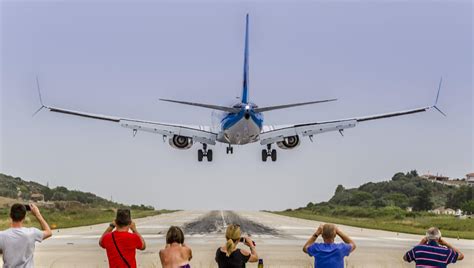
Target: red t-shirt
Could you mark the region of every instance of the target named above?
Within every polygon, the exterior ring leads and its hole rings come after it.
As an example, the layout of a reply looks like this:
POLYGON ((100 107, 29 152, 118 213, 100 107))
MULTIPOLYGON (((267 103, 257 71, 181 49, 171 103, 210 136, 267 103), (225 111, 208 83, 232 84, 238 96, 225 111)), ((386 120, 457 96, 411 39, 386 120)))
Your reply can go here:
POLYGON ((131 268, 136 268, 136 261, 135 257, 136 249, 141 249, 143 246, 142 242, 140 238, 137 234, 126 232, 119 232, 115 231, 104 235, 101 246, 106 249, 108 259, 110 268, 127 268, 127 266, 115 247, 112 237, 112 233, 114 234, 115 240, 119 249, 123 256, 127 261, 131 268))

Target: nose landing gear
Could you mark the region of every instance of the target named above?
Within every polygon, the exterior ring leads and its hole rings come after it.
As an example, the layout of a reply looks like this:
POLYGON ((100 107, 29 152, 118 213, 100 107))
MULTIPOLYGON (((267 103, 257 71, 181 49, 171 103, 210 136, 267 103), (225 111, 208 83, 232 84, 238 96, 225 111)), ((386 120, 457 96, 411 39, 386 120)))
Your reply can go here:
POLYGON ((275 149, 271 149, 271 144, 268 144, 267 147, 267 149, 263 149, 262 152, 262 161, 265 162, 266 162, 268 157, 272 157, 271 158, 274 163, 277 159, 277 151, 275 149))
POLYGON ((202 162, 203 158, 206 157, 208 161, 208 162, 212 162, 213 158, 213 152, 210 148, 208 151, 207 146, 207 144, 203 144, 203 149, 199 149, 198 152, 198 161, 201 162, 202 162))

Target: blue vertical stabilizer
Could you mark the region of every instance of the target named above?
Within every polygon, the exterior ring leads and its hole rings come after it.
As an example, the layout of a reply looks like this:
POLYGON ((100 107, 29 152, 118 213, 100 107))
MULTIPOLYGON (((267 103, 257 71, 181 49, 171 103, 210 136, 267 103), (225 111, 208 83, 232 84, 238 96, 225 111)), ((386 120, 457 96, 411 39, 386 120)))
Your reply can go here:
POLYGON ((249 80, 249 70, 248 55, 249 51, 248 44, 248 40, 249 20, 249 14, 247 14, 246 17, 245 41, 244 56, 244 61, 243 80, 242 97, 241 99, 242 103, 247 103, 249 102, 248 98, 249 98, 248 86, 249 80))

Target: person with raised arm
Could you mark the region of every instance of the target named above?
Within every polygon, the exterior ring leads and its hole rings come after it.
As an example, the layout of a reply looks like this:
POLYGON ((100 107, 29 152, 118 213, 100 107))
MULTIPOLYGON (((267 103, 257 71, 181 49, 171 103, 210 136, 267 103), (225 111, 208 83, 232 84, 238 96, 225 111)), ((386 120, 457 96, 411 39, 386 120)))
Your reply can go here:
POLYGON ((333 224, 325 224, 319 226, 315 233, 310 237, 303 247, 303 251, 312 257, 314 257, 315 262, 314 266, 320 268, 344 268, 344 258, 355 250, 356 246, 353 240, 333 224), (335 243, 335 239, 336 235, 342 239, 343 243, 335 243), (317 238, 322 235, 324 243, 316 243, 317 238))
POLYGON ((417 267, 447 267, 447 265, 451 263, 455 263, 459 260, 464 260, 464 254, 441 237, 441 232, 437 227, 432 227, 427 230, 425 237, 422 238, 418 245, 417 245, 406 253, 403 257, 403 261, 410 262, 415 261, 417 267))
POLYGON ((17 203, 13 205, 10 210, 11 227, 8 229, 0 232, 0 254, 3 254, 4 268, 23 267, 27 268, 34 267, 34 258, 33 258, 36 242, 41 242, 52 236, 52 232, 48 224, 41 214, 39 208, 34 204, 25 205, 17 203), (27 211, 30 210, 32 215, 35 217, 40 224, 42 230, 32 227, 28 228, 23 226, 27 211))
POLYGON ((247 262, 256 262, 259 260, 254 241, 249 237, 241 237, 241 232, 240 225, 236 224, 231 224, 227 226, 225 237, 226 241, 224 246, 218 248, 216 252, 215 260, 217 263, 219 268, 241 268, 245 267, 247 262), (243 249, 238 248, 237 246, 240 241, 249 247, 250 251, 243 249))
POLYGON ((109 225, 102 235, 99 241, 99 245, 106 250, 110 268, 137 268, 136 259, 136 249, 145 250, 146 246, 144 239, 138 231, 135 224, 132 220, 130 210, 128 209, 118 209, 115 220, 111 223, 109 225))
POLYGON ((189 268, 191 267, 189 263, 192 257, 192 250, 188 246, 184 244, 184 234, 180 227, 175 226, 171 226, 168 231, 166 237, 166 245, 164 249, 160 250, 159 254, 161 263, 163 268, 173 268, 177 267, 182 268, 189 268))

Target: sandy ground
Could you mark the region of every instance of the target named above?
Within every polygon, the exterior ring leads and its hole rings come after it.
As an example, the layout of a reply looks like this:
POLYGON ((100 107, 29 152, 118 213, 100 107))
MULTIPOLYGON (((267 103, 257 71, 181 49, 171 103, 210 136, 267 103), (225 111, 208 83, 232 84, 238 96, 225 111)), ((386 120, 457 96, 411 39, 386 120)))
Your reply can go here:
MULTIPOLYGON (((161 267, 158 254, 159 249, 164 247, 166 229, 171 225, 183 226, 186 233, 186 242, 193 250, 194 259, 190 262, 192 267, 216 267, 214 256, 216 249, 225 242, 223 232, 225 224, 232 223, 239 223, 244 231, 250 233, 255 241, 259 255, 264 261, 265 267, 313 267, 313 260, 302 252, 302 247, 306 240, 321 222, 298 219, 261 212, 181 211, 174 213, 161 215, 137 220, 137 226, 147 242, 147 250, 137 253, 137 259, 140 267, 161 267)), ((105 251, 98 246, 98 238, 108 224, 57 230, 52 238, 36 246, 35 261, 36 267, 108 267, 105 251)), ((382 231, 371 230, 344 226, 339 227, 354 239, 358 247, 355 252, 346 258, 346 267, 414 267, 414 264, 407 264, 402 261, 403 254, 420 240, 419 236, 382 231)), ((449 267, 474 267, 474 240, 466 240, 446 239, 451 243, 461 249, 466 255, 466 259, 449 267)), ((247 267, 257 267, 254 263, 247 267)))

